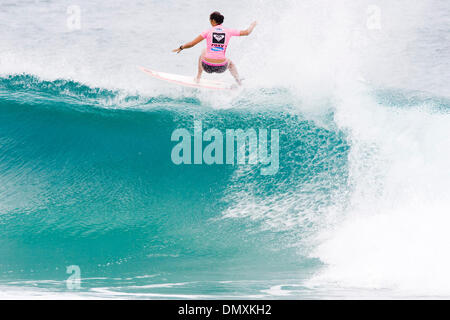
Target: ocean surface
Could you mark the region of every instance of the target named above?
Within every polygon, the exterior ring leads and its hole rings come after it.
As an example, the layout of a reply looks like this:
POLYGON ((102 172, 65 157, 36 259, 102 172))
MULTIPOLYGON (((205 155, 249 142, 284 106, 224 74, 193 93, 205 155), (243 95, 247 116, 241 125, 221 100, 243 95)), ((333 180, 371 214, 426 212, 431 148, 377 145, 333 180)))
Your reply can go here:
MULTIPOLYGON (((407 1, 360 1, 308 0, 304 1, 128 0, 2 0, 0 4, 0 298, 125 299, 255 299, 450 298, 450 215, 450 4, 447 0, 407 1), (173 130, 184 128, 193 132, 194 121, 201 121, 204 129, 279 129, 279 170, 273 175, 261 175, 261 164, 209 165, 175 165, 171 159, 173 130), (203 43, 177 55, 170 52, 209 27, 209 12, 221 10, 227 27, 245 29, 254 19, 260 22, 250 37, 232 38, 228 53, 244 79, 244 88, 228 93, 185 88, 148 77, 137 68, 141 65, 156 70, 194 76, 203 43)), ((233 82, 228 74, 203 76, 233 82)))

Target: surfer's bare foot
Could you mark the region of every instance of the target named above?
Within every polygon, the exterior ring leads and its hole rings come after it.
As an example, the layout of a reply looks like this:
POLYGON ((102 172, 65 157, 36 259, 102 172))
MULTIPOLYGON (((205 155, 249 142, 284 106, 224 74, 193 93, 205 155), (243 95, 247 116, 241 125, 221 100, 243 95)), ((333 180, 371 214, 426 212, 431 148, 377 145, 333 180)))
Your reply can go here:
POLYGON ((195 79, 195 82, 198 83, 200 82, 201 77, 197 76, 195 79))

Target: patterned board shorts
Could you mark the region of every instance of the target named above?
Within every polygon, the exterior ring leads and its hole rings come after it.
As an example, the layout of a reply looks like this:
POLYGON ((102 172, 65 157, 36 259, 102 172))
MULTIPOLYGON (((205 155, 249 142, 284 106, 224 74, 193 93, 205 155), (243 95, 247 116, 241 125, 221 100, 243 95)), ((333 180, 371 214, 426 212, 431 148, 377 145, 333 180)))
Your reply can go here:
POLYGON ((227 62, 224 64, 215 65, 204 61, 202 61, 202 65, 203 69, 206 73, 221 73, 225 72, 228 68, 228 62, 227 62))

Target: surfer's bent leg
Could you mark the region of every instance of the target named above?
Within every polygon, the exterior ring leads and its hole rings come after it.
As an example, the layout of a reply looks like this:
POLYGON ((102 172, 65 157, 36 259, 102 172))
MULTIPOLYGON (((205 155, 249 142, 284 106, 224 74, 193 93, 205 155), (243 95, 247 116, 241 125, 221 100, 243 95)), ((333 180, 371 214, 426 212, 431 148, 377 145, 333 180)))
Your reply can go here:
POLYGON ((203 71, 202 60, 203 57, 206 51, 207 50, 203 50, 202 53, 199 58, 198 63, 198 73, 196 79, 197 84, 199 82, 203 71))
POLYGON ((230 60, 229 63, 228 70, 229 68, 230 72, 235 79, 238 84, 241 85, 241 81, 236 67, 234 63, 230 60))

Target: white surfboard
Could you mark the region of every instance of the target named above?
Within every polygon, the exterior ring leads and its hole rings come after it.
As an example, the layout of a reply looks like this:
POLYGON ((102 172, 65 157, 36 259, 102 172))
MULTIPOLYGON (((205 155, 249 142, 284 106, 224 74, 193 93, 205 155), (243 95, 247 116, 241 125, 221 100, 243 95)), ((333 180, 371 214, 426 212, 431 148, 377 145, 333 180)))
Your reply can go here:
POLYGON ((198 84, 193 76, 186 76, 168 73, 160 72, 152 70, 142 67, 140 67, 141 70, 152 77, 172 83, 190 87, 210 89, 217 90, 232 90, 236 88, 230 84, 225 82, 205 79, 202 78, 198 84))

